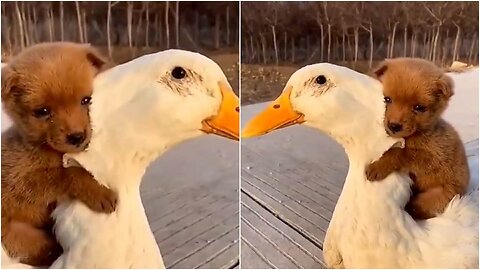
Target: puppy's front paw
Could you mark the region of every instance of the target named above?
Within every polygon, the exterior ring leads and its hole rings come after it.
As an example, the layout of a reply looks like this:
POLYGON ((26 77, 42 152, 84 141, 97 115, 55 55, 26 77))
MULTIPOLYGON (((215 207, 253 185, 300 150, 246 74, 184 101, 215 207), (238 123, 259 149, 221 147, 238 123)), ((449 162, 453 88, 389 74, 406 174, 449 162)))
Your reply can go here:
POLYGON ((378 162, 375 162, 367 166, 366 171, 365 171, 367 179, 370 181, 377 181, 381 180, 385 178, 389 175, 390 172, 383 166, 378 162))
POLYGON ((117 193, 114 192, 106 187, 101 186, 95 193, 94 196, 91 200, 84 202, 86 203, 88 207, 97 212, 106 213, 111 213, 115 211, 117 204, 118 198, 117 193))

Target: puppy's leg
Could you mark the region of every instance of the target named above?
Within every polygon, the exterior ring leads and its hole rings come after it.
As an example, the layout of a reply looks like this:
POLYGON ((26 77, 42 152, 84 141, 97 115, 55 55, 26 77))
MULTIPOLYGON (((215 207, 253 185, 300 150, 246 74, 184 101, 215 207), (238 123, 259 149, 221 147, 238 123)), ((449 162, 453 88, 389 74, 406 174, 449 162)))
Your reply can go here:
POLYGON ((34 227, 26 223, 15 221, 12 220, 3 224, 2 229, 2 243, 9 254, 11 256, 15 258, 19 258, 21 263, 23 263, 34 266, 44 267, 49 266, 60 256, 63 251, 62 247, 57 243, 53 235, 46 231, 34 227))
POLYGON ((454 192, 449 191, 449 189, 441 186, 438 186, 421 193, 419 193, 411 198, 411 200, 407 204, 405 208, 408 213, 415 219, 428 219, 434 217, 443 212, 446 206, 449 202, 455 195, 454 192))
POLYGON ((76 167, 72 167, 68 168, 63 168, 67 176, 65 180, 69 182, 67 193, 71 197, 79 200, 87 205, 88 207, 97 212, 111 213, 115 210, 117 202, 117 194, 108 188, 97 182, 89 172, 82 168, 76 167))
POLYGON ((406 154, 404 149, 398 148, 392 148, 385 152, 380 159, 368 165, 365 172, 368 180, 373 181, 378 181, 383 179, 393 172, 399 170, 405 166, 406 159, 405 156, 406 154))

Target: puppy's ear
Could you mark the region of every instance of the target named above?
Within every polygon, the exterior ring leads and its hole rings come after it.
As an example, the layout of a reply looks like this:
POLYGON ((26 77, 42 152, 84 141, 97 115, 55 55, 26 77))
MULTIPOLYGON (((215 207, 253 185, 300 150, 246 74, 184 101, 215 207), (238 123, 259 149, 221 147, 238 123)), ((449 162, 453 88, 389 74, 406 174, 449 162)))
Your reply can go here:
POLYGON ((4 99, 8 99, 12 94, 16 94, 18 91, 18 81, 19 79, 17 74, 12 68, 7 65, 7 66, 3 67, 1 71, 1 98, 4 99))
POLYGON ((386 61, 382 61, 372 72, 374 77, 380 81, 382 81, 383 76, 387 70, 388 66, 388 62, 386 61))
POLYGON ((88 60, 89 61, 90 61, 92 65, 97 71, 97 73, 99 73, 104 70, 105 66, 105 65, 107 62, 105 58, 94 48, 89 45, 87 45, 86 48, 86 56, 88 60))
POLYGON ((453 81, 448 75, 444 74, 438 79, 437 84, 438 90, 440 93, 442 95, 447 98, 449 98, 453 96, 454 94, 454 83, 453 81))

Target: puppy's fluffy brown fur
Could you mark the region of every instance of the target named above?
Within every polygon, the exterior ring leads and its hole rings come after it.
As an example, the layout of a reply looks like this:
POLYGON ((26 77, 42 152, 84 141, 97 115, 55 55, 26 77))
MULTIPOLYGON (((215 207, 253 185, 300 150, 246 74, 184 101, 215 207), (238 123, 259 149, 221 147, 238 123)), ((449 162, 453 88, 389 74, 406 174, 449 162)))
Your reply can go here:
POLYGON ((116 205, 116 194, 94 180, 88 172, 81 168, 62 168, 62 157, 64 153, 82 151, 89 143, 91 131, 89 113, 89 99, 92 93, 94 77, 100 72, 105 62, 98 52, 88 45, 69 43, 47 43, 33 46, 26 49, 10 61, 6 67, 2 68, 1 96, 4 110, 12 118, 14 126, 2 134, 2 162, 1 166, 2 190, 2 243, 9 255, 21 259, 21 262, 37 266, 49 266, 63 250, 53 237, 51 213, 57 203, 64 200, 73 199, 79 200, 95 211, 108 213, 113 211, 116 205))
POLYGON ((450 98, 453 94, 453 81, 432 63, 425 60, 413 58, 386 59, 374 73, 383 85, 386 108, 384 121, 385 129, 391 136, 405 139, 405 149, 393 148, 388 151, 377 161, 368 166, 366 171, 368 180, 381 180, 394 171, 403 171, 409 173, 414 181, 413 196, 405 208, 415 219, 425 219, 433 217, 442 212, 451 199, 457 194, 464 194, 468 186, 470 175, 466 155, 461 139, 452 126, 441 118, 450 98))

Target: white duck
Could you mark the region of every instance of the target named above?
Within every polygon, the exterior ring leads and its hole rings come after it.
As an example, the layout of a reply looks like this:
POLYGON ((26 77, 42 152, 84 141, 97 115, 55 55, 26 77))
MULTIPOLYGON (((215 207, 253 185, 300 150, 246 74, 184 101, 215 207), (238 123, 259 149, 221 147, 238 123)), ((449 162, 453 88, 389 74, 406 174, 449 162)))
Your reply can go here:
POLYGON ((364 171, 366 165, 379 158, 388 149, 403 143, 387 136, 383 126, 384 107, 381 84, 372 78, 343 67, 323 63, 305 67, 297 71, 292 75, 280 97, 249 123, 242 132, 242 137, 250 137, 264 134, 270 131, 290 125, 302 123, 325 132, 345 148, 350 163, 347 177, 341 194, 335 209, 323 246, 325 261, 329 267, 343 268, 478 268, 479 253, 478 222, 478 171, 472 181, 474 185, 467 196, 453 198, 442 215, 422 222, 415 222, 403 209, 410 196, 411 178, 395 172, 382 181, 376 182, 367 181, 364 171))
POLYGON ((89 147, 85 152, 64 157, 68 165, 80 164, 91 172, 99 182, 115 190, 119 197, 116 211, 111 214, 99 214, 93 212, 79 202, 66 203, 58 206, 54 212, 56 237, 66 252, 53 263, 52 268, 164 268, 163 260, 143 208, 139 189, 142 178, 148 165, 160 155, 179 142, 208 133, 212 133, 238 140, 239 116, 238 109, 239 103, 220 67, 210 59, 199 54, 180 50, 168 50, 138 58, 100 74, 95 80, 91 111, 93 134, 89 147))

